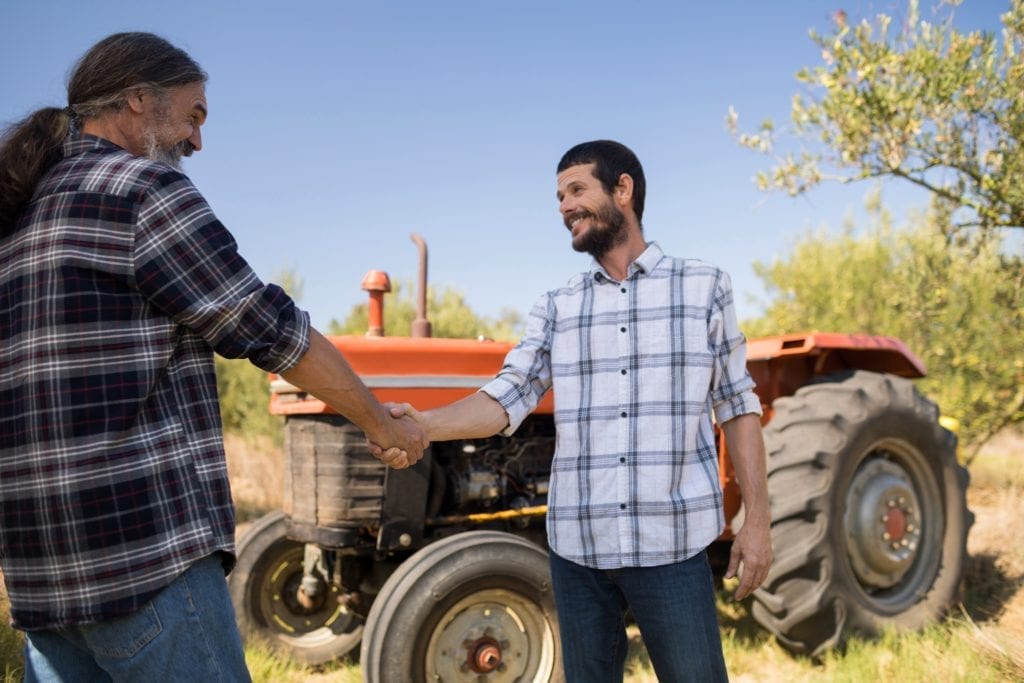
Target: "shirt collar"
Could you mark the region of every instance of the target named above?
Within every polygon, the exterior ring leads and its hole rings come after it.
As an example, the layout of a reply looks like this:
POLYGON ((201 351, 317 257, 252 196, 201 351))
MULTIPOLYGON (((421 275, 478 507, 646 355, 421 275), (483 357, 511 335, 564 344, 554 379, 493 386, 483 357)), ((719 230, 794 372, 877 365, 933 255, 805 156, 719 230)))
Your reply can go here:
MULTIPOLYGON (((629 265, 627 278, 632 276, 637 273, 648 274, 652 272, 665 255, 659 246, 656 242, 652 241, 647 243, 647 248, 629 265)), ((610 281, 614 281, 596 259, 592 259, 591 266, 589 272, 590 276, 599 281, 605 280, 610 281)))
POLYGON ((90 151, 124 151, 122 148, 110 141, 100 137, 84 133, 76 136, 70 136, 63 141, 63 152, 64 158, 69 158, 90 151))

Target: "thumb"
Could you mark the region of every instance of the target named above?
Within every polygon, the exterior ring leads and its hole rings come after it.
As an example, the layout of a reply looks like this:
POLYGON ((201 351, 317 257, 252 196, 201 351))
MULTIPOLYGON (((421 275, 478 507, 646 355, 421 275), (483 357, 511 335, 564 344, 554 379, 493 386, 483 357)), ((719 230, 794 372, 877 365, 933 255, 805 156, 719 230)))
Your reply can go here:
POLYGON ((407 403, 397 404, 392 406, 390 410, 392 417, 399 418, 405 416, 418 420, 421 416, 420 412, 415 409, 411 404, 407 403))

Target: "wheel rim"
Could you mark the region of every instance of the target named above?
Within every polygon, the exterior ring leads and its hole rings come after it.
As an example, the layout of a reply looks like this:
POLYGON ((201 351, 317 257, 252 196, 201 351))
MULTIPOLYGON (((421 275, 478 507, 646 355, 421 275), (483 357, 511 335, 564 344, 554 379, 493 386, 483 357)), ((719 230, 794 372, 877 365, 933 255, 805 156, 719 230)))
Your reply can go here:
POLYGON ((522 680, 548 680, 553 671, 555 656, 555 642, 553 628, 540 604, 518 593, 502 589, 488 589, 475 592, 461 599, 444 612, 431 635, 426 652, 426 680, 463 681, 501 683, 522 680))
MULTIPOLYGON (((274 638, 293 648, 303 649, 321 646, 338 640, 342 636, 360 626, 358 618, 351 614, 338 602, 339 590, 336 585, 326 583, 317 575, 317 596, 301 603, 299 592, 303 575, 304 546, 288 541, 268 552, 264 568, 254 582, 252 604, 258 611, 257 620, 266 627, 274 638)), ((357 632, 353 646, 359 641, 357 632)))
POLYGON ((942 517, 939 491, 926 458, 916 449, 900 441, 886 441, 870 449, 857 468, 847 491, 844 521, 849 565, 857 581, 866 594, 881 605, 897 609, 918 598, 921 587, 930 585, 941 555, 942 517))

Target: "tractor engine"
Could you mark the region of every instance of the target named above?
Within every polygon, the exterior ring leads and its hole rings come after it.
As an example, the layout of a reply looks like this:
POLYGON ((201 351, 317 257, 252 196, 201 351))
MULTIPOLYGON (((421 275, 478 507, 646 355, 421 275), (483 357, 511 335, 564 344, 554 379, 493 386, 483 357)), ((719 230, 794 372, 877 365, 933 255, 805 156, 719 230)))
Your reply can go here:
MULTIPOLYGON (((431 490, 427 507, 428 519, 507 510, 516 510, 545 504, 554 446, 554 433, 550 418, 535 418, 527 421, 513 437, 495 437, 479 440, 444 442, 433 445, 431 490)), ((526 519, 520 518, 516 525, 525 527, 526 519)))

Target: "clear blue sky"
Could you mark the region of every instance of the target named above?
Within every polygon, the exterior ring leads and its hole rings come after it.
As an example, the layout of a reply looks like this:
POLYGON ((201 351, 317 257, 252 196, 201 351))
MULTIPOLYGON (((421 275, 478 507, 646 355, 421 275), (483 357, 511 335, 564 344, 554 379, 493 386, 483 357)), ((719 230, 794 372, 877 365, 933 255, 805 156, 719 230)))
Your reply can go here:
MULTIPOLYGON (((665 2, 274 2, 61 2, 0 0, 0 121, 10 122, 43 105, 65 106, 65 78, 75 60, 98 39, 122 29, 155 31, 188 51, 211 74, 207 89, 210 110, 202 152, 184 162, 188 173, 238 240, 242 252, 263 279, 290 267, 304 280, 302 304, 321 328, 365 299, 358 285, 367 269, 386 269, 394 280, 415 278, 418 254, 408 235, 417 231, 429 243, 431 283, 460 289, 478 313, 494 316, 506 305, 525 313, 539 296, 588 266, 589 257, 572 251, 555 202, 555 165, 563 152, 578 141, 614 138, 635 149, 649 179, 644 231, 670 254, 707 259, 731 272, 742 318, 758 314, 761 289, 750 264, 786 254, 796 238, 819 226, 839 227, 845 215, 858 211, 868 186, 824 187, 804 199, 757 192, 751 179, 769 160, 737 146, 723 125, 730 104, 739 111, 741 126, 752 130, 763 117, 785 122, 798 68, 820 63, 807 29, 826 29, 833 12, 841 6, 853 21, 882 11, 902 18, 906 3, 893 0, 828 0, 665 2)), ((996 29, 1004 0, 967 0, 957 13, 960 27, 996 29)), ((899 222, 926 198, 893 183, 883 191, 899 222)), ((931 17, 932 2, 922 0, 921 16, 931 17)))

